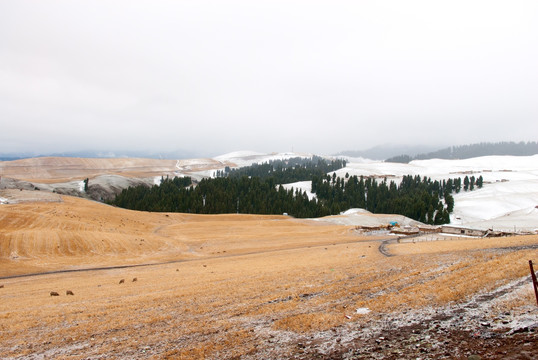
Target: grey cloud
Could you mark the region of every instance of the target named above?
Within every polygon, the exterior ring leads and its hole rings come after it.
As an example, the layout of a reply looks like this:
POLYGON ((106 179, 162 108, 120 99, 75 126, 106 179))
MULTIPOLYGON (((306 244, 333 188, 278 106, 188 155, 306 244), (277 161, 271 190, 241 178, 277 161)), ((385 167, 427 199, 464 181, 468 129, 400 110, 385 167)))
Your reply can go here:
POLYGON ((87 2, 22 0, 0 2, 0 152, 21 151, 63 151, 84 148, 111 150, 188 148, 194 151, 220 153, 236 150, 275 151, 291 150, 330 153, 346 149, 362 149, 382 143, 416 143, 450 145, 481 141, 537 140, 538 55, 538 4, 529 0, 510 4, 498 1, 457 1, 444 4, 426 1, 397 2, 245 1, 125 1, 87 2))

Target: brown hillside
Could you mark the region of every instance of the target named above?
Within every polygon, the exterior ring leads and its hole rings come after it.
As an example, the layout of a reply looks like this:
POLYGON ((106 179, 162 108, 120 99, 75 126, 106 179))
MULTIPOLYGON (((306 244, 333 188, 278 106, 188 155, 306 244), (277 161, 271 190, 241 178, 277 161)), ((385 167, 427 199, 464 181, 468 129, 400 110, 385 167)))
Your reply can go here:
POLYGON ((234 166, 234 164, 222 163, 212 159, 180 160, 167 160, 132 158, 80 158, 58 157, 41 157, 34 158, 0 162, 0 174, 6 177, 33 182, 62 182, 77 179, 90 178, 100 175, 119 175, 127 177, 144 177, 173 175, 177 171, 184 173, 203 170, 223 168, 225 166, 234 166))
POLYGON ((0 276, 64 268, 151 262, 221 256, 227 256, 263 250, 274 250, 335 242, 350 241, 351 236, 346 228, 335 226, 312 226, 306 221, 295 220, 281 216, 227 215, 197 215, 138 212, 113 207, 79 198, 31 191, 14 191, 19 198, 25 199, 24 195, 47 195, 43 201, 0 206, 0 263, 0 276))
POLYGON ((57 358, 72 359, 239 359, 372 359, 428 358, 433 359, 466 359, 473 355, 494 359, 530 359, 538 350, 538 340, 534 332, 538 325, 538 314, 529 276, 528 259, 538 260, 538 236, 486 239, 461 239, 431 242, 388 244, 389 257, 379 253, 380 239, 360 237, 349 227, 278 216, 222 215, 211 216, 139 212, 120 209, 78 198, 53 194, 38 201, 34 199, 41 192, 23 192, 26 202, 0 205, 0 358, 13 359, 57 358), (41 271, 85 269, 85 271, 35 275, 41 271), (149 265, 122 268, 117 265, 149 265))

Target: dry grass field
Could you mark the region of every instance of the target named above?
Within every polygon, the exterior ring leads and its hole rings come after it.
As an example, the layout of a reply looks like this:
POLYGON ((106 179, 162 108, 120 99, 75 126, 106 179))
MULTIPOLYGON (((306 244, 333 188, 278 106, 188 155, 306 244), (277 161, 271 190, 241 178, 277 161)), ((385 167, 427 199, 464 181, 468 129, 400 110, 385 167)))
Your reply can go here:
POLYGON ((61 182, 72 180, 80 180, 88 177, 90 178, 100 175, 120 175, 128 177, 145 177, 160 176, 168 174, 172 175, 177 171, 187 173, 227 166, 235 166, 235 164, 226 162, 222 163, 213 159, 179 160, 166 160, 135 158, 84 158, 62 157, 37 157, 10 161, 0 162, 0 173, 6 177, 38 183, 61 182))
POLYGON ((0 169, 3 176, 27 181, 48 182, 58 182, 76 179, 78 180, 104 174, 112 174, 128 176, 132 175, 141 176, 155 176, 170 172, 177 170, 175 160, 135 159, 104 159, 57 157, 38 157, 11 161, 0 162, 0 169))
POLYGON ((538 236, 489 239, 461 239, 432 242, 391 244, 386 248, 394 256, 386 257, 379 252, 380 238, 359 236, 351 227, 278 216, 228 215, 211 216, 138 212, 120 209, 78 198, 63 196, 56 201, 39 201, 0 205, 0 359, 161 359, 175 359, 362 358, 465 358, 475 354, 487 358, 532 358, 538 349, 536 337, 538 310, 529 278, 528 259, 538 260, 538 236), (365 308, 371 311, 365 314, 357 311, 365 308))

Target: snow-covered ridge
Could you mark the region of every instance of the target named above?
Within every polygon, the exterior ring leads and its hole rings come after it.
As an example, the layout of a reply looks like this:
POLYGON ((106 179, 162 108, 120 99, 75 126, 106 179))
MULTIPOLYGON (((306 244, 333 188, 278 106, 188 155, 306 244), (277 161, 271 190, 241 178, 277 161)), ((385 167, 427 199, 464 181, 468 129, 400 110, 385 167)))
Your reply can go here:
POLYGON ((249 166, 256 163, 260 164, 262 163, 266 163, 270 161, 281 160, 286 160, 292 158, 299 157, 308 158, 313 156, 313 154, 297 153, 292 152, 278 153, 273 153, 267 154, 250 151, 237 151, 215 157, 213 159, 222 163, 231 163, 235 165, 235 167, 242 167, 249 166))
MULTIPOLYGON (((380 179, 386 177, 388 181, 399 182, 403 175, 415 175, 426 176, 436 180, 469 176, 484 177, 484 187, 473 191, 454 194, 455 206, 451 219, 451 224, 473 228, 512 231, 537 231, 538 224, 538 155, 532 156, 490 156, 459 160, 447 160, 437 159, 412 161, 408 164, 367 161, 361 158, 358 162, 351 158, 347 158, 349 162, 345 168, 336 171, 336 176, 343 177, 347 174, 351 176, 373 176, 380 179)), ((300 182, 285 185, 286 189, 292 188, 306 191, 310 198, 314 196, 311 192, 310 182, 300 182)), ((352 212, 346 216, 356 215, 352 212)))
POLYGON ((232 159, 237 159, 253 157, 260 157, 267 156, 267 154, 251 151, 234 151, 236 152, 232 152, 215 157, 214 158, 215 160, 222 161, 229 161, 232 159))

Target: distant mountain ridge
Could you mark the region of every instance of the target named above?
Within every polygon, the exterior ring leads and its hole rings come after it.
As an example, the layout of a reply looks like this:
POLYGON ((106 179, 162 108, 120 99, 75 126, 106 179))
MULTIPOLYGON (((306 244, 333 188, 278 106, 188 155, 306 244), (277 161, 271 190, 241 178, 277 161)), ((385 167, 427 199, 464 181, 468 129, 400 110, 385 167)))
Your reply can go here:
POLYGON ((468 145, 454 146, 427 153, 423 153, 412 156, 407 154, 403 154, 386 159, 385 162, 408 163, 413 160, 439 159, 458 160, 466 159, 485 156, 503 155, 516 156, 529 156, 538 154, 538 142, 507 142, 489 143, 485 142, 468 145))
POLYGON ((360 157, 373 160, 384 160, 402 154, 408 154, 412 156, 423 153, 434 151, 439 148, 437 146, 417 145, 400 145, 386 144, 384 145, 380 145, 364 150, 348 150, 337 153, 336 156, 347 156, 356 158, 360 158, 360 157))
POLYGON ((0 161, 8 161, 40 157, 63 157, 86 158, 138 158, 161 159, 186 159, 199 157, 201 154, 186 150, 182 150, 167 152, 135 151, 98 151, 89 150, 85 151, 75 151, 56 153, 31 153, 27 152, 23 153, 0 153, 0 161))
MULTIPOLYGON (((334 154, 334 156, 344 156, 390 162, 407 163, 413 160, 421 160, 437 158, 442 159, 465 159, 484 156, 497 155, 528 156, 538 154, 538 142, 504 142, 492 143, 486 142, 467 145, 445 147, 441 149, 430 145, 398 145, 388 144, 380 145, 364 150, 348 150, 334 154)), ((131 151, 97 151, 93 150, 81 151, 72 151, 57 153, 36 153, 26 152, 0 153, 0 161, 8 161, 41 157, 63 157, 86 158, 126 158, 169 159, 181 159, 212 158, 215 156, 205 153, 182 149, 177 151, 161 152, 137 150, 131 151)))

